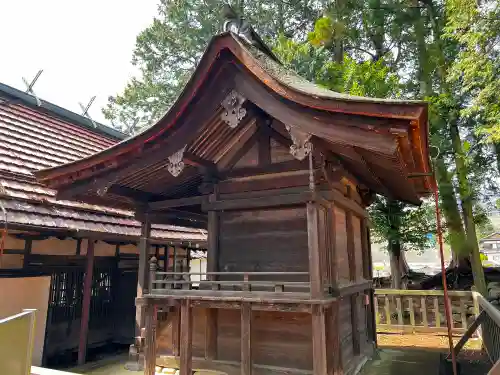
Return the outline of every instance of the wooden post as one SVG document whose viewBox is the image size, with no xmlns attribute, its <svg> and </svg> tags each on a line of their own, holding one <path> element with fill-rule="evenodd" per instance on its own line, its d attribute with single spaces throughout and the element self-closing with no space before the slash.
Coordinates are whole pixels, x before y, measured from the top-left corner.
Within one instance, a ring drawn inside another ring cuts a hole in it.
<svg viewBox="0 0 500 375">
<path fill-rule="evenodd" d="M 145 354 L 145 364 L 144 375 L 155 375 L 156 355 L 156 334 L 155 330 L 156 310 L 155 306 L 148 304 L 145 308 L 145 346 L 144 350 Z"/>
<path fill-rule="evenodd" d="M 153 289 L 155 288 L 155 284 L 152 282 L 156 281 L 157 261 L 158 260 L 154 257 L 152 257 L 150 261 L 149 268 L 149 278 L 148 293 L 152 293 Z"/>
<path fill-rule="evenodd" d="M 251 327 L 252 315 L 251 304 L 247 302 L 243 302 L 241 305 L 241 375 L 252 375 L 252 363 L 251 344 L 252 346 L 251 337 Z"/>
<path fill-rule="evenodd" d="M 192 338 L 193 318 L 192 314 L 190 301 L 186 299 L 181 301 L 181 332 L 180 355 L 180 375 L 192 375 Z"/>
<path fill-rule="evenodd" d="M 312 344 L 313 352 L 313 373 L 316 375 L 328 375 L 328 369 L 327 344 L 326 325 L 325 314 L 323 306 L 314 304 L 316 305 L 312 305 L 312 334 L 313 346 Z"/>
<path fill-rule="evenodd" d="M 78 364 L 81 365 L 85 364 L 86 356 L 89 318 L 91 299 L 94 259 L 94 239 L 88 239 L 87 254 L 86 253 L 87 260 L 84 283 L 82 306 L 81 322 L 79 339 L 78 356 Z"/>
<path fill-rule="evenodd" d="M 164 246 L 164 251 L 163 270 L 164 272 L 168 272 L 169 260 L 169 250 L 168 246 Z"/>
<path fill-rule="evenodd" d="M 208 211 L 208 238 L 207 261 L 207 272 L 218 272 L 219 245 L 219 217 L 217 211 Z M 206 359 L 217 359 L 218 316 L 218 309 L 206 309 L 206 322 L 205 355 Z M 214 193 L 208 198 L 212 202 L 216 201 L 218 197 L 217 186 L 215 186 Z M 208 280 L 213 281 L 217 280 L 217 276 L 209 275 Z M 212 285 L 212 289 L 217 289 L 217 285 Z"/>
<path fill-rule="evenodd" d="M 307 221 L 308 241 L 309 263 L 309 268 L 310 288 L 311 298 L 321 298 L 324 292 L 323 285 L 323 279 L 321 269 L 319 249 L 318 217 L 318 210 L 315 203 L 307 203 Z"/>
<path fill-rule="evenodd" d="M 147 213 L 142 217 L 144 217 L 141 228 L 141 236 L 139 242 L 139 265 L 138 274 L 137 297 L 141 297 L 147 293 L 148 281 L 148 266 L 150 242 L 151 222 Z M 141 329 L 145 327 L 144 306 L 138 306 L 136 309 L 136 335 L 137 337 L 141 336 Z"/>
<path fill-rule="evenodd" d="M 356 260 L 354 236 L 355 236 L 353 226 L 353 214 L 351 210 L 346 210 L 346 222 L 347 244 L 347 248 L 350 276 L 350 281 L 356 281 L 358 277 L 356 266 Z M 351 308 L 352 338 L 354 355 L 358 355 L 360 351 L 359 317 L 358 302 L 359 302 L 358 293 L 356 293 L 350 296 Z M 350 187 L 347 187 L 347 197 L 350 198 L 352 196 Z M 361 233 L 359 233 L 360 237 Z"/>
<path fill-rule="evenodd" d="M 25 270 L 29 264 L 30 257 L 32 248 L 32 239 L 30 238 L 26 238 L 25 241 L 25 245 L 23 255 L 23 267 Z"/>
<path fill-rule="evenodd" d="M 172 325 L 172 339 L 173 355 L 177 358 L 180 354 L 180 339 L 181 331 L 180 333 L 181 319 L 181 314 L 180 307 L 176 306 L 174 311 L 173 314 L 174 315 Z"/>
</svg>

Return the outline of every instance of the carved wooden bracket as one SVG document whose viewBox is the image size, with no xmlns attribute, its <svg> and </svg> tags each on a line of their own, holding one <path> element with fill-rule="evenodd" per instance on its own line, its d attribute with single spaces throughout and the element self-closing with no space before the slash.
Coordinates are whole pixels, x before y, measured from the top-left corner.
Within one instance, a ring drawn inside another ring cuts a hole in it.
<svg viewBox="0 0 500 375">
<path fill-rule="evenodd" d="M 290 135 L 293 143 L 290 147 L 290 152 L 292 156 L 299 160 L 304 160 L 307 155 L 312 152 L 312 144 L 310 141 L 311 135 L 307 133 L 301 131 L 287 125 L 285 126 Z"/>
<path fill-rule="evenodd" d="M 242 106 L 246 99 L 240 94 L 233 89 L 228 95 L 222 102 L 221 104 L 225 110 L 223 114 L 221 115 L 221 119 L 229 125 L 233 129 L 237 127 L 242 119 L 246 116 L 247 110 L 244 108 Z"/>
<path fill-rule="evenodd" d="M 184 147 L 170 156 L 168 158 L 168 164 L 167 168 L 170 173 L 175 177 L 179 176 L 180 174 L 183 170 L 185 166 L 183 159 L 184 152 L 186 148 L 187 144 Z"/>
</svg>

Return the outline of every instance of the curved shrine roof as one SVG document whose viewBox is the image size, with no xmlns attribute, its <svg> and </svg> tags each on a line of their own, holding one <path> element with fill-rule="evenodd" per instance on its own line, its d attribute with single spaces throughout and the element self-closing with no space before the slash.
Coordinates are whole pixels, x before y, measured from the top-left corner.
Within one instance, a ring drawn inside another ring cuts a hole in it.
<svg viewBox="0 0 500 375">
<path fill-rule="evenodd" d="M 70 196 L 89 202 L 102 199 L 112 206 L 130 205 L 140 197 L 150 200 L 180 197 L 201 183 L 201 175 L 196 171 L 196 167 L 211 165 L 217 168 L 230 147 L 238 147 L 237 141 L 251 124 L 251 119 L 240 129 L 230 129 L 219 119 L 222 112 L 221 102 L 230 90 L 236 90 L 255 108 L 271 117 L 278 128 L 284 125 L 311 135 L 313 144 L 320 145 L 338 159 L 346 169 L 371 190 L 401 200 L 415 203 L 430 190 L 430 177 L 425 175 L 430 171 L 428 152 L 427 105 L 423 102 L 359 97 L 333 92 L 307 81 L 278 63 L 258 49 L 231 33 L 224 33 L 213 38 L 203 56 L 199 65 L 177 101 L 162 119 L 141 133 L 101 151 L 66 164 L 38 171 L 36 175 L 41 182 L 58 190 L 61 197 Z M 184 146 L 190 156 L 187 170 L 175 180 L 165 174 L 167 157 Z"/>
</svg>

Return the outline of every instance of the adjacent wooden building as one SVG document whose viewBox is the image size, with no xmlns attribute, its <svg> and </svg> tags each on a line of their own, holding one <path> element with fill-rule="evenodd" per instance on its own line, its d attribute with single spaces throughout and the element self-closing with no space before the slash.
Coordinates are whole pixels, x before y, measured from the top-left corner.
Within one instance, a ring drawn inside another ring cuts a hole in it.
<svg viewBox="0 0 500 375">
<path fill-rule="evenodd" d="M 228 32 L 213 38 L 192 77 L 176 103 L 160 121 L 142 133 L 115 146 L 81 160 L 37 173 L 39 180 L 57 191 L 57 197 L 133 209 L 142 222 L 143 234 L 140 259 L 140 290 L 137 301 L 137 322 L 144 330 L 136 342 L 138 350 L 144 350 L 147 375 L 153 375 L 155 364 L 180 366 L 181 375 L 190 375 L 193 367 L 220 370 L 232 374 L 355 374 L 371 354 L 376 344 L 368 221 L 366 209 L 375 193 L 417 204 L 430 187 L 427 141 L 427 108 L 424 103 L 354 97 L 329 91 L 308 82 L 286 69 L 259 40 L 250 40 Z M 208 261 L 206 278 L 195 290 L 188 274 L 162 271 L 154 257 L 147 267 L 151 223 L 166 224 L 179 220 L 188 221 L 208 230 Z"/>
<path fill-rule="evenodd" d="M 42 274 L 51 276 L 48 306 L 48 318 L 43 357 L 46 363 L 64 353 L 79 352 L 80 363 L 84 361 L 86 349 L 110 342 L 121 343 L 133 343 L 135 335 L 135 302 L 138 273 L 138 248 L 141 226 L 134 218 L 133 212 L 97 204 L 90 204 L 72 200 L 56 200 L 55 191 L 36 182 L 34 172 L 76 160 L 112 146 L 126 137 L 121 133 L 47 102 L 33 97 L 6 85 L 0 84 L 0 236 L 4 235 L 4 245 L 0 250 L 0 288 L 3 284 L 1 277 L 25 277 Z M 187 257 L 206 247 L 206 232 L 196 229 L 159 225 L 152 229 L 150 252 L 171 270 L 187 270 Z M 27 291 L 17 290 L 20 295 Z"/>
</svg>

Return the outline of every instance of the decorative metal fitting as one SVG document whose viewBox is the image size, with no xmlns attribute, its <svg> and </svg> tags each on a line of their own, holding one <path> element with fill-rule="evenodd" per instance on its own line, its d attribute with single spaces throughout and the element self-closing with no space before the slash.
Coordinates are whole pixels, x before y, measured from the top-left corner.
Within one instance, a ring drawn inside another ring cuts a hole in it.
<svg viewBox="0 0 500 375">
<path fill-rule="evenodd" d="M 221 117 L 222 120 L 229 125 L 229 127 L 233 129 L 237 127 L 242 119 L 246 116 L 247 110 L 244 108 L 242 106 L 246 99 L 240 94 L 233 89 L 229 94 L 221 103 L 221 104 L 225 110 Z"/>
<path fill-rule="evenodd" d="M 293 143 L 290 147 L 290 152 L 292 156 L 299 160 L 304 160 L 306 156 L 312 152 L 312 144 L 310 141 L 311 135 L 307 133 L 301 131 L 287 125 L 285 126 L 290 135 Z"/>
<path fill-rule="evenodd" d="M 185 166 L 184 162 L 183 161 L 183 155 L 187 145 L 184 146 L 184 147 L 170 156 L 168 158 L 168 164 L 167 168 L 170 173 L 175 177 L 179 176 L 180 174 L 183 170 Z"/>
</svg>

